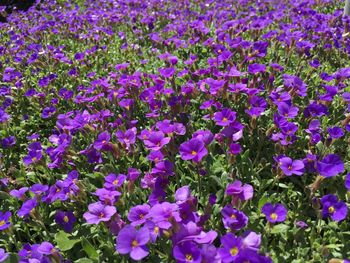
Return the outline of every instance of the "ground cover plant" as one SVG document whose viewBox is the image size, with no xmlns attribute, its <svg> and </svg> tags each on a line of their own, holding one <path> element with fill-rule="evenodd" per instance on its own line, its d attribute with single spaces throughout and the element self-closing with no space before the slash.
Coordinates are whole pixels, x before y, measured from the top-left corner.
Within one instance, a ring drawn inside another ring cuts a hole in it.
<svg viewBox="0 0 350 263">
<path fill-rule="evenodd" d="M 37 2 L 26 11 L 14 11 L 7 16 L 4 5 L 0 9 L 6 20 L 0 27 L 0 262 L 208 262 L 350 262 L 350 228 L 348 210 L 350 199 L 350 118 L 350 56 L 349 17 L 343 17 L 343 2 L 326 0 L 259 0 L 203 0 L 199 1 L 119 0 L 49 0 Z"/>
</svg>

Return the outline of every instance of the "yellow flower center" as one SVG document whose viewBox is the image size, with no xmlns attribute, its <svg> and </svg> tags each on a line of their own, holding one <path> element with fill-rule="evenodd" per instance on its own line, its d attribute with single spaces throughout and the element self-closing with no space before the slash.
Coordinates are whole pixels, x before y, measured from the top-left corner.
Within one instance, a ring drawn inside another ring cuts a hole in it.
<svg viewBox="0 0 350 263">
<path fill-rule="evenodd" d="M 144 217 L 143 213 L 142 215 L 141 213 L 139 216 L 140 219 L 143 219 Z"/>
<path fill-rule="evenodd" d="M 33 162 L 36 162 L 37 160 L 36 156 L 35 158 L 34 156 L 32 159 Z"/>
<path fill-rule="evenodd" d="M 292 166 L 288 166 L 288 170 L 292 170 Z"/>
<path fill-rule="evenodd" d="M 223 122 L 227 122 L 228 120 L 225 116 L 222 120 Z"/>
<path fill-rule="evenodd" d="M 53 254 L 56 253 L 56 249 L 54 248 L 53 247 L 50 251 L 52 255 Z"/>
<path fill-rule="evenodd" d="M 138 244 L 137 240 L 133 240 L 131 246 L 132 244 L 133 249 L 134 248 L 138 246 Z"/>
<path fill-rule="evenodd" d="M 69 219 L 67 216 L 64 216 L 63 221 L 66 223 L 68 223 Z"/>
<path fill-rule="evenodd" d="M 3 220 L 1 220 L 0 223 L 0 227 L 6 224 L 7 223 Z"/>
<path fill-rule="evenodd" d="M 192 151 L 191 153 L 193 156 L 197 154 L 197 152 L 196 151 Z"/>
<path fill-rule="evenodd" d="M 236 219 L 236 218 L 235 214 L 232 214 L 231 217 L 231 219 Z"/>
<path fill-rule="evenodd" d="M 103 218 L 105 215 L 102 211 L 99 216 L 99 218 Z"/>
<path fill-rule="evenodd" d="M 239 250 L 236 246 L 230 249 L 230 253 L 232 256 L 236 256 L 238 254 Z"/>
<path fill-rule="evenodd" d="M 329 214 L 330 213 L 334 213 L 335 211 L 334 207 L 332 206 L 331 205 L 328 209 Z"/>
<path fill-rule="evenodd" d="M 119 182 L 119 180 L 117 179 L 113 181 L 113 185 L 117 185 Z"/>
<path fill-rule="evenodd" d="M 276 220 L 278 217 L 279 216 L 275 213 L 273 213 L 270 215 L 271 219 Z"/>
<path fill-rule="evenodd" d="M 186 256 L 186 261 L 191 262 L 193 261 L 193 258 L 191 254 L 186 254 L 185 258 Z"/>
<path fill-rule="evenodd" d="M 154 227 L 154 233 L 158 234 L 159 232 L 159 227 L 155 226 L 157 227 Z"/>
</svg>

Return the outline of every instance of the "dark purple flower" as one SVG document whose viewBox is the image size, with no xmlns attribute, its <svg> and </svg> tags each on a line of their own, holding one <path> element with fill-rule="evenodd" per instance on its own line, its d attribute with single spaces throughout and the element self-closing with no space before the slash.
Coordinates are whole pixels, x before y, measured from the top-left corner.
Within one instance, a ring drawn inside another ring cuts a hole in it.
<svg viewBox="0 0 350 263">
<path fill-rule="evenodd" d="M 182 159 L 185 160 L 192 160 L 195 162 L 200 162 L 204 156 L 206 156 L 208 152 L 203 141 L 199 139 L 195 138 L 181 144 L 179 148 L 180 154 Z"/>
<path fill-rule="evenodd" d="M 285 220 L 287 216 L 287 210 L 284 205 L 278 203 L 274 205 L 270 203 L 266 203 L 262 208 L 262 213 L 266 216 L 267 220 L 271 223 L 281 222 L 285 221 Z"/>
<path fill-rule="evenodd" d="M 11 222 L 10 224 L 9 220 L 12 214 L 10 211 L 8 211 L 4 213 L 0 211 L 0 231 L 4 230 L 10 227 L 11 226 Z"/>
<path fill-rule="evenodd" d="M 342 138 L 340 137 L 344 136 L 344 132 L 342 128 L 340 127 L 335 126 L 335 127 L 328 128 L 327 130 L 330 137 L 330 138 L 335 139 Z"/>
<path fill-rule="evenodd" d="M 149 253 L 148 249 L 146 245 L 150 239 L 150 235 L 148 229 L 149 228 L 144 227 L 137 231 L 133 226 L 127 225 L 120 231 L 117 237 L 116 242 L 116 250 L 121 254 L 129 254 L 130 252 L 130 257 L 134 260 L 140 260 L 147 256 Z"/>
<path fill-rule="evenodd" d="M 106 205 L 100 202 L 96 202 L 88 205 L 89 212 L 85 212 L 83 216 L 89 225 L 90 224 L 98 224 L 102 222 L 110 221 L 111 217 L 116 213 L 116 208 L 113 206 Z"/>
<path fill-rule="evenodd" d="M 292 159 L 288 157 L 284 157 L 280 159 L 279 160 L 279 166 L 282 171 L 286 176 L 290 176 L 294 174 L 297 175 L 302 175 L 304 172 L 304 166 L 305 168 L 303 161 L 299 160 L 292 160 Z"/>
<path fill-rule="evenodd" d="M 72 211 L 66 211 L 68 212 L 58 210 L 56 213 L 55 220 L 57 224 L 61 226 L 64 230 L 64 231 L 69 233 L 72 232 L 74 225 L 75 221 L 76 223 L 76 218 L 73 213 Z"/>
<path fill-rule="evenodd" d="M 350 173 L 348 173 L 345 178 L 345 180 L 344 184 L 348 191 L 350 191 Z"/>
<path fill-rule="evenodd" d="M 317 162 L 317 169 L 320 175 L 326 177 L 332 177 L 344 172 L 344 164 L 340 157 L 338 155 L 334 154 L 329 154 L 320 161 Z"/>
<path fill-rule="evenodd" d="M 248 218 L 243 212 L 239 211 L 228 205 L 222 209 L 221 213 L 223 217 L 223 222 L 226 229 L 237 230 L 239 230 L 246 226 L 248 223 Z"/>
<path fill-rule="evenodd" d="M 202 262 L 202 258 L 201 253 L 198 247 L 195 243 L 188 241 L 187 241 L 177 245 L 173 248 L 173 255 L 177 262 L 182 263 L 200 263 Z"/>
<path fill-rule="evenodd" d="M 322 206 L 322 217 L 325 218 L 330 217 L 335 221 L 340 221 L 344 220 L 347 216 L 348 210 L 346 203 L 339 201 L 337 196 L 332 194 L 329 194 L 324 196 L 320 199 Z"/>
</svg>

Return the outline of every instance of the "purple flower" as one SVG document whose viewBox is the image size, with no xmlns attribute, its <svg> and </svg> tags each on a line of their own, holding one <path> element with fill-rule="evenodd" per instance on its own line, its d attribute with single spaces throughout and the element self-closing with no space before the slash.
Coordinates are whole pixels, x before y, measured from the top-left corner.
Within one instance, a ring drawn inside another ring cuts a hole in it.
<svg viewBox="0 0 350 263">
<path fill-rule="evenodd" d="M 153 151 L 157 151 L 170 142 L 171 138 L 169 137 L 164 137 L 164 133 L 160 131 L 154 131 L 156 132 L 152 132 L 148 135 L 147 139 L 144 139 L 144 143 L 147 149 L 149 149 Z"/>
<path fill-rule="evenodd" d="M 322 217 L 324 218 L 331 217 L 332 220 L 336 221 L 340 221 L 344 220 L 347 216 L 348 210 L 346 203 L 339 201 L 337 196 L 332 194 L 329 194 L 324 196 L 320 199 L 322 206 Z"/>
<path fill-rule="evenodd" d="M 25 199 L 25 193 L 27 192 L 28 188 L 29 187 L 23 187 L 18 190 L 12 190 L 10 191 L 10 195 L 18 199 Z"/>
<path fill-rule="evenodd" d="M 239 230 L 246 226 L 248 222 L 248 218 L 243 212 L 239 211 L 228 205 L 222 209 L 221 213 L 223 217 L 223 222 L 226 229 L 237 230 Z"/>
<path fill-rule="evenodd" d="M 20 209 L 18 210 L 17 215 L 20 217 L 25 217 L 30 215 L 34 210 L 37 205 L 37 199 L 35 198 L 31 199 L 30 199 L 24 202 Z"/>
<path fill-rule="evenodd" d="M 344 136 L 344 132 L 342 128 L 335 126 L 337 127 L 332 127 L 327 129 L 328 133 L 330 137 L 330 138 L 335 139 L 342 138 L 340 137 Z"/>
<path fill-rule="evenodd" d="M 4 213 L 0 211 L 0 231 L 4 230 L 10 227 L 11 226 L 11 222 L 10 224 L 9 220 L 12 214 L 10 211 L 8 211 Z"/>
<path fill-rule="evenodd" d="M 101 132 L 103 133 L 99 134 L 98 138 L 94 143 L 94 147 L 96 150 L 100 150 L 109 151 L 111 148 L 111 144 L 109 143 L 110 139 L 110 134 L 107 132 Z"/>
<path fill-rule="evenodd" d="M 248 66 L 248 73 L 252 74 L 263 73 L 266 71 L 266 66 L 262 64 L 252 64 Z"/>
<path fill-rule="evenodd" d="M 106 189 L 114 189 L 119 187 L 123 184 L 127 177 L 127 176 L 123 174 L 119 174 L 118 176 L 112 173 L 105 177 L 105 181 L 104 186 Z"/>
<path fill-rule="evenodd" d="M 284 158 L 279 159 L 279 166 L 282 171 L 286 176 L 290 176 L 294 174 L 297 175 L 302 175 L 304 172 L 304 166 L 305 168 L 303 161 L 299 160 L 294 160 L 294 162 L 291 158 L 287 157 L 282 157 Z"/>
<path fill-rule="evenodd" d="M 286 118 L 293 118 L 297 116 L 298 112 L 299 109 L 296 107 L 290 105 L 284 102 L 280 102 L 278 105 L 278 113 L 282 116 Z"/>
<path fill-rule="evenodd" d="M 226 187 L 226 191 L 225 193 L 230 196 L 237 198 L 243 201 L 245 201 L 251 199 L 253 196 L 254 189 L 253 188 L 251 185 L 247 184 L 242 185 L 242 182 L 238 180 L 235 180 L 234 182 L 230 184 Z"/>
<path fill-rule="evenodd" d="M 220 112 L 216 112 L 213 119 L 214 119 L 217 125 L 222 126 L 227 126 L 235 121 L 236 117 L 236 113 L 232 111 L 229 109 L 225 108 Z"/>
<path fill-rule="evenodd" d="M 188 262 L 194 263 L 198 263 L 202 262 L 202 258 L 201 253 L 198 247 L 195 243 L 188 241 L 182 243 L 175 246 L 173 250 L 173 255 L 175 259 L 176 259 L 178 263 L 190 263 Z"/>
<path fill-rule="evenodd" d="M 130 257 L 134 260 L 140 260 L 147 256 L 149 253 L 148 249 L 146 245 L 150 238 L 149 230 L 145 227 L 140 229 L 141 230 L 136 230 L 133 226 L 127 225 L 120 231 L 117 237 L 116 242 L 116 250 L 121 254 L 129 254 L 130 252 Z"/>
<path fill-rule="evenodd" d="M 175 195 L 175 199 L 177 204 L 180 204 L 186 202 L 191 195 L 191 192 L 189 186 L 184 186 L 176 190 Z"/>
<path fill-rule="evenodd" d="M 57 255 L 58 251 L 50 242 L 42 242 L 38 248 L 38 252 L 44 255 Z"/>
<path fill-rule="evenodd" d="M 0 249 L 0 262 L 3 262 L 8 258 L 9 254 L 5 252 L 5 250 L 1 248 Z"/>
<path fill-rule="evenodd" d="M 330 177 L 335 176 L 343 172 L 344 172 L 344 164 L 340 157 L 337 155 L 333 154 L 329 154 L 320 161 L 317 162 L 317 169 L 320 175 L 326 177 Z"/>
<path fill-rule="evenodd" d="M 116 208 L 113 206 L 106 205 L 100 202 L 95 202 L 97 203 L 93 203 L 88 206 L 89 212 L 85 212 L 83 216 L 85 220 L 86 220 L 88 224 L 98 224 L 101 222 L 105 222 L 110 220 L 112 216 L 116 213 Z"/>
<path fill-rule="evenodd" d="M 346 176 L 344 184 L 348 191 L 350 191 L 350 174 L 349 172 Z"/>
<path fill-rule="evenodd" d="M 128 219 L 131 223 L 132 226 L 135 226 L 140 225 L 146 222 L 147 216 L 150 210 L 150 206 L 146 204 L 142 205 L 138 205 L 131 208 L 128 214 Z"/>
<path fill-rule="evenodd" d="M 235 262 L 242 248 L 243 242 L 242 243 L 242 238 L 238 237 L 231 233 L 229 233 L 221 237 L 221 240 L 222 248 L 219 249 L 218 252 L 223 263 L 226 263 Z"/>
<path fill-rule="evenodd" d="M 278 203 L 274 205 L 270 203 L 266 203 L 262 208 L 262 213 L 266 216 L 267 220 L 271 223 L 281 222 L 285 221 L 285 220 L 287 216 L 287 210 L 284 205 Z"/>
<path fill-rule="evenodd" d="M 98 188 L 93 194 L 99 197 L 99 200 L 103 203 L 107 205 L 112 205 L 117 202 L 117 201 L 121 195 L 122 194 L 118 191 L 102 188 Z"/>
<path fill-rule="evenodd" d="M 149 212 L 149 217 L 151 217 L 153 222 L 157 224 L 161 229 L 168 229 L 172 226 L 172 222 L 180 222 L 181 220 L 180 213 L 179 215 L 178 208 L 179 210 L 178 205 L 167 202 L 162 202 L 164 203 L 159 203 L 154 205 L 151 209 L 150 214 Z"/>
<path fill-rule="evenodd" d="M 208 152 L 203 141 L 199 139 L 195 138 L 181 144 L 179 148 L 180 154 L 182 159 L 185 160 L 192 160 L 195 162 L 200 162 L 204 156 L 206 156 Z"/>
<path fill-rule="evenodd" d="M 76 219 L 72 211 L 66 211 L 68 212 L 58 210 L 56 213 L 55 220 L 57 224 L 61 226 L 64 230 L 64 231 L 68 233 L 72 232 L 74 224 L 76 221 Z"/>
</svg>

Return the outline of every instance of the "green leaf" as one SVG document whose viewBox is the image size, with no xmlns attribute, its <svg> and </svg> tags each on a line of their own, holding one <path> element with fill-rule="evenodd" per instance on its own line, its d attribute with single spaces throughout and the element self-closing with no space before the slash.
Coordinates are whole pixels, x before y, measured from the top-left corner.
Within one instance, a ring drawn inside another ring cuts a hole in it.
<svg viewBox="0 0 350 263">
<path fill-rule="evenodd" d="M 76 243 L 77 243 L 81 241 L 78 239 L 69 239 L 70 235 L 64 232 L 65 231 L 59 231 L 55 236 L 55 242 L 57 243 L 57 247 L 62 251 L 66 251 L 71 249 Z"/>
<path fill-rule="evenodd" d="M 79 259 L 73 262 L 78 263 L 93 263 L 94 261 L 88 258 L 83 258 Z"/>
<path fill-rule="evenodd" d="M 92 245 L 88 240 L 84 238 L 82 241 L 82 246 L 87 255 L 91 258 L 93 258 L 97 259 L 99 255 L 98 253 Z"/>
<path fill-rule="evenodd" d="M 288 225 L 282 224 L 277 224 L 279 225 L 275 225 L 271 230 L 271 233 L 274 234 L 283 233 L 287 231 L 290 227 Z"/>
</svg>

